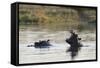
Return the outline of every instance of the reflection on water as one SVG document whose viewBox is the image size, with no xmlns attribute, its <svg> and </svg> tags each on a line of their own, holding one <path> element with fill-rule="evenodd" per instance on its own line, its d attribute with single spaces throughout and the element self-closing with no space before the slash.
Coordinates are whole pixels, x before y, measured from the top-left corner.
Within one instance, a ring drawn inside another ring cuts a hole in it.
<svg viewBox="0 0 100 68">
<path fill-rule="evenodd" d="M 63 31 L 49 32 L 51 31 L 47 32 L 49 31 L 36 30 L 36 28 L 30 30 L 30 28 L 24 29 L 25 28 L 21 28 L 19 34 L 19 61 L 20 65 L 22 63 L 33 63 L 48 62 L 63 61 L 68 61 L 83 60 L 95 59 L 96 57 L 96 46 L 95 37 L 95 33 L 80 33 L 80 35 L 79 35 L 82 39 L 82 44 L 84 45 L 79 52 L 79 53 L 74 60 L 71 60 L 70 53 L 71 52 L 66 52 L 66 49 L 67 51 L 70 45 L 65 42 L 65 39 L 70 37 L 70 35 L 67 31 Z M 33 47 L 27 47 L 27 45 L 32 45 L 30 44 L 34 45 L 34 42 L 41 40 L 48 40 L 46 39 L 50 39 L 50 43 L 54 46 L 52 46 L 49 48 L 38 49 Z"/>
</svg>

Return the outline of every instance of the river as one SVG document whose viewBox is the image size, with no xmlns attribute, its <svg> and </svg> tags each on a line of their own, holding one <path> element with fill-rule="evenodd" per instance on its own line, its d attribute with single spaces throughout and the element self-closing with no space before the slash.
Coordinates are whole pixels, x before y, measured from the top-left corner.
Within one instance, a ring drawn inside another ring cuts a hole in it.
<svg viewBox="0 0 100 68">
<path fill-rule="evenodd" d="M 71 46 L 65 42 L 65 39 L 70 37 L 70 33 L 67 31 L 54 31 L 38 30 L 33 30 L 35 29 L 30 30 L 29 28 L 25 29 L 23 29 L 21 28 L 19 32 L 19 62 L 20 64 L 29 63 L 34 63 L 49 62 L 67 61 L 71 61 L 84 60 L 91 60 L 96 59 L 96 43 L 95 39 L 96 41 L 95 33 L 87 32 L 83 32 L 79 33 L 79 37 L 83 38 L 82 39 L 81 42 L 83 45 L 83 46 L 76 57 L 75 58 L 74 60 L 71 59 L 70 52 L 66 52 L 66 50 Z M 40 40 L 47 40 L 50 39 L 50 44 L 51 44 L 53 45 L 49 48 L 38 49 L 33 47 L 26 47 L 29 45 L 34 45 L 34 42 L 38 42 Z"/>
</svg>

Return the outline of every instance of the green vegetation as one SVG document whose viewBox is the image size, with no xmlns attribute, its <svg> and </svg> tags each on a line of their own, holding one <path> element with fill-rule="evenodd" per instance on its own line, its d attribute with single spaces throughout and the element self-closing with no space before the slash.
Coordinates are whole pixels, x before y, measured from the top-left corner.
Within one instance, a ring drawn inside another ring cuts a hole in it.
<svg viewBox="0 0 100 68">
<path fill-rule="evenodd" d="M 29 25 L 38 26 L 39 28 L 43 28 L 57 30 L 63 30 L 74 29 L 78 29 L 80 31 L 90 29 L 95 29 L 96 25 L 93 23 L 96 23 L 96 10 L 91 8 L 83 8 L 73 7 L 75 8 L 71 7 L 65 7 L 49 6 L 33 5 L 20 5 L 19 8 L 19 22 L 20 20 L 19 24 L 22 25 Z M 92 24 L 92 28 L 91 26 Z"/>
</svg>

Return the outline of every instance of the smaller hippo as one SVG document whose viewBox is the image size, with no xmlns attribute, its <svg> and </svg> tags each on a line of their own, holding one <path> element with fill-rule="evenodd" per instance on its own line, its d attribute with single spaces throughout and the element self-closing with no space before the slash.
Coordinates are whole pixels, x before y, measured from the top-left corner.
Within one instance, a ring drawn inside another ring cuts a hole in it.
<svg viewBox="0 0 100 68">
<path fill-rule="evenodd" d="M 48 47 L 53 46 L 48 42 L 51 40 L 44 41 L 46 40 L 41 41 L 41 39 L 39 42 L 35 42 L 34 45 L 35 48 L 50 48 Z"/>
</svg>

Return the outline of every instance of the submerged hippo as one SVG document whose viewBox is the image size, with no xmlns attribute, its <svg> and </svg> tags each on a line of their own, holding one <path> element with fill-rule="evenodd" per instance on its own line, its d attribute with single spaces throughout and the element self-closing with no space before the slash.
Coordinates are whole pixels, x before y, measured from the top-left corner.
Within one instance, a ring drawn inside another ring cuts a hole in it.
<svg viewBox="0 0 100 68">
<path fill-rule="evenodd" d="M 50 40 L 45 41 L 44 39 L 43 41 L 35 42 L 34 45 L 35 48 L 50 48 L 48 47 L 52 46 L 49 42 Z"/>
<path fill-rule="evenodd" d="M 42 48 L 50 48 L 48 47 L 52 46 L 49 41 L 51 40 L 45 40 L 41 41 L 41 39 L 39 42 L 35 42 L 34 45 L 30 45 L 26 46 L 29 47 Z"/>
</svg>

